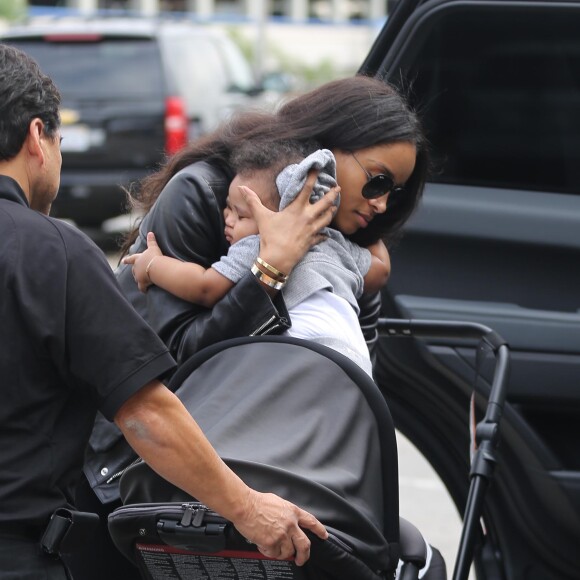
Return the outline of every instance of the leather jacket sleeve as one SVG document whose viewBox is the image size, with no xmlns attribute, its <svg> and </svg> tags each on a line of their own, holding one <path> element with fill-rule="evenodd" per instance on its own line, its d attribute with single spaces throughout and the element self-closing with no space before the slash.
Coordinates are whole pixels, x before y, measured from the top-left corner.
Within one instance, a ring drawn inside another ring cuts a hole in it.
<svg viewBox="0 0 580 580">
<path fill-rule="evenodd" d="M 358 301 L 360 309 L 359 318 L 359 322 L 371 356 L 371 360 L 374 366 L 376 355 L 376 348 L 378 340 L 378 335 L 377 324 L 381 311 L 381 296 L 380 292 L 369 294 L 363 294 Z"/>
<path fill-rule="evenodd" d="M 127 298 L 167 345 L 175 359 L 181 363 L 203 347 L 228 338 L 243 336 L 279 333 L 290 326 L 289 316 L 281 295 L 272 300 L 252 274 L 245 275 L 228 294 L 210 310 L 181 300 L 156 287 L 150 287 L 146 294 L 140 293 L 132 276 L 130 266 L 121 265 L 117 271 L 117 278 Z M 155 204 L 142 221 L 138 238 L 131 248 L 130 253 L 142 252 L 146 247 L 146 236 L 149 231 L 154 232 L 162 253 L 185 261 L 196 262 L 207 268 L 227 252 L 228 246 L 223 233 L 224 229 L 223 215 L 230 177 L 207 162 L 198 162 L 187 167 L 175 175 L 163 190 Z"/>
</svg>

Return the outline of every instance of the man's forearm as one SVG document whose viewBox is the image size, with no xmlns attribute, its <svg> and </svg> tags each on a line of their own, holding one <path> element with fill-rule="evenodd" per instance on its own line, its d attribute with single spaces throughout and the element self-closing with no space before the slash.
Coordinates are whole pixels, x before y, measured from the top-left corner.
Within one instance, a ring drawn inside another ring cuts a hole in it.
<svg viewBox="0 0 580 580">
<path fill-rule="evenodd" d="M 149 466 L 165 479 L 182 489 L 226 518 L 235 521 L 243 515 L 250 490 L 221 460 L 196 423 L 175 395 L 158 382 L 154 382 L 145 387 L 126 402 L 116 415 L 115 421 L 130 444 Z"/>
<path fill-rule="evenodd" d="M 232 522 L 243 536 L 255 544 L 264 555 L 274 558 L 293 558 L 298 565 L 302 565 L 309 558 L 310 542 L 301 527 L 307 529 L 324 539 L 328 536 L 325 528 L 314 516 L 276 495 L 259 493 L 245 485 L 222 461 L 178 398 L 160 383 L 155 381 L 142 388 L 126 402 L 117 413 L 115 421 L 137 453 L 159 474 Z"/>
</svg>

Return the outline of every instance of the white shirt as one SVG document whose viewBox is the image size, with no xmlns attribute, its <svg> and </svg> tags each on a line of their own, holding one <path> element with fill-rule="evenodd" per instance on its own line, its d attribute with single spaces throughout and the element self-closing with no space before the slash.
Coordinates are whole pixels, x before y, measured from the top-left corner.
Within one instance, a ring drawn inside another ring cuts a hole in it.
<svg viewBox="0 0 580 580">
<path fill-rule="evenodd" d="M 356 314 L 347 300 L 327 290 L 319 290 L 289 310 L 292 326 L 285 334 L 293 337 L 310 340 L 337 350 L 355 362 L 372 377 L 372 366 L 368 349 Z"/>
</svg>

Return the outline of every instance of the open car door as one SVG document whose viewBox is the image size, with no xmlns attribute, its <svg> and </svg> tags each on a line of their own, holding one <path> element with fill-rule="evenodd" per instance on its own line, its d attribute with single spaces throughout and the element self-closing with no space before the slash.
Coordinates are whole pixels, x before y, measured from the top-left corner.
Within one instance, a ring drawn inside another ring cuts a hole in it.
<svg viewBox="0 0 580 580">
<path fill-rule="evenodd" d="M 421 115 L 432 148 L 433 172 L 419 210 L 411 220 L 400 243 L 391 250 L 393 271 L 383 295 L 383 315 L 389 317 L 475 321 L 493 328 L 511 345 L 511 373 L 502 423 L 498 466 L 486 500 L 476 561 L 477 579 L 571 580 L 580 578 L 580 246 L 580 2 L 455 0 L 399 0 L 359 72 L 380 77 L 402 89 Z M 481 411 L 481 395 L 489 386 L 485 361 L 476 361 L 476 345 L 452 343 L 443 339 L 414 341 L 389 337 L 380 339 L 376 369 L 376 380 L 387 398 L 397 427 L 418 447 L 439 474 L 461 513 L 465 504 L 468 485 L 470 443 L 469 426 L 470 399 L 477 365 L 482 374 L 474 401 L 476 417 Z"/>
</svg>

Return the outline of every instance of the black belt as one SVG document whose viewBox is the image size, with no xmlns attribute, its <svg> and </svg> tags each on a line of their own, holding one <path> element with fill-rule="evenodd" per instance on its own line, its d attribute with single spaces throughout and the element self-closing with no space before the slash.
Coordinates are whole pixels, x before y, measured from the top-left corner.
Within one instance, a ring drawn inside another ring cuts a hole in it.
<svg viewBox="0 0 580 580">
<path fill-rule="evenodd" d="M 53 513 L 44 533 L 41 540 L 41 547 L 46 554 L 53 555 L 58 555 L 62 552 L 67 553 L 73 553 L 81 549 L 85 542 L 93 536 L 95 530 L 99 523 L 99 517 L 96 513 L 81 512 L 64 508 L 59 508 Z"/>
<path fill-rule="evenodd" d="M 78 550 L 88 539 L 92 537 L 99 522 L 98 514 L 77 511 L 59 507 L 53 514 L 47 525 L 31 525 L 19 523 L 0 523 L 0 535 L 4 537 L 31 540 L 40 543 L 42 550 L 49 555 L 58 555 L 62 551 L 70 553 Z"/>
<path fill-rule="evenodd" d="M 11 523 L 0 523 L 0 535 L 5 536 L 19 538 L 36 541 L 39 541 L 47 526 L 45 525 L 22 524 L 17 522 Z"/>
</svg>

